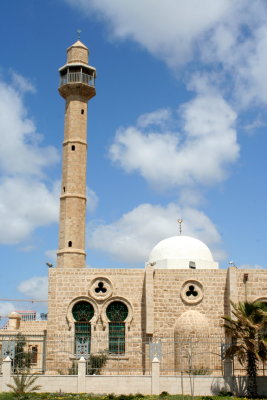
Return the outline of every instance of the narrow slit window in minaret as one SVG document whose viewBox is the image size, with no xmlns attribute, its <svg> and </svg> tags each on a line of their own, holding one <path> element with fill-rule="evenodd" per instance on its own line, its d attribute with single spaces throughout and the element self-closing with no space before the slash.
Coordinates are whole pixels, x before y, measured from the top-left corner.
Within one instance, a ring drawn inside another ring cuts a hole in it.
<svg viewBox="0 0 267 400">
<path fill-rule="evenodd" d="M 68 243 L 68 247 L 72 247 L 72 241 L 69 241 Z"/>
<path fill-rule="evenodd" d="M 71 148 L 72 151 L 75 151 L 75 145 L 72 145 Z"/>
<path fill-rule="evenodd" d="M 63 188 L 63 192 L 65 193 L 65 185 Z"/>
<path fill-rule="evenodd" d="M 84 114 L 84 109 L 81 109 L 81 114 Z"/>
</svg>

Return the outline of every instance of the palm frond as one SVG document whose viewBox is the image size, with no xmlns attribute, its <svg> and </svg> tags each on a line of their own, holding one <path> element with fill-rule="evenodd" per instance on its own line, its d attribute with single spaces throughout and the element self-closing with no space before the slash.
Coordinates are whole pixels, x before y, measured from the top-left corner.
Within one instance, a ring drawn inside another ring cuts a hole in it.
<svg viewBox="0 0 267 400">
<path fill-rule="evenodd" d="M 231 358 L 235 357 L 242 366 L 246 366 L 247 374 L 249 378 L 248 382 L 247 392 L 250 397 L 255 397 L 257 392 L 257 385 L 256 378 L 258 362 L 267 360 L 267 307 L 266 303 L 256 302 L 240 302 L 236 304 L 231 302 L 232 311 L 231 312 L 233 317 L 227 316 L 223 316 L 224 323 L 223 325 L 227 333 L 232 339 L 232 343 L 226 351 L 226 356 Z"/>
<path fill-rule="evenodd" d="M 11 388 L 14 394 L 19 395 L 27 394 L 40 389 L 42 385 L 34 385 L 35 382 L 38 378 L 38 376 L 32 375 L 27 371 L 25 372 L 21 372 L 21 374 L 17 374 L 13 376 L 13 384 L 7 384 L 7 386 Z"/>
</svg>

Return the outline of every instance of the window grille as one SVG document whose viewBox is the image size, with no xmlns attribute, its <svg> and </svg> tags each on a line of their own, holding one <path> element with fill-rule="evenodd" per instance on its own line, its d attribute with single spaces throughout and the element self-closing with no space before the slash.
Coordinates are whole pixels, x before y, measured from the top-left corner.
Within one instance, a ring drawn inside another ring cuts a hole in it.
<svg viewBox="0 0 267 400">
<path fill-rule="evenodd" d="M 128 309 L 126 305 L 122 302 L 118 301 L 113 301 L 115 302 L 110 303 L 106 311 L 108 319 L 112 322 L 116 322 L 114 321 L 120 322 L 124 322 L 128 315 Z"/>
<path fill-rule="evenodd" d="M 115 302 L 110 303 L 106 311 L 107 316 L 109 320 L 109 353 L 121 354 L 125 353 L 125 321 L 128 315 L 128 309 L 126 305 L 122 302 L 118 301 L 113 301 Z"/>
<path fill-rule="evenodd" d="M 125 324 L 124 322 L 120 323 L 116 322 L 114 323 L 110 322 L 109 325 L 109 351 L 110 353 L 121 354 L 125 353 Z"/>
<path fill-rule="evenodd" d="M 80 301 L 73 306 L 72 312 L 74 319 L 78 322 L 89 322 L 92 318 L 94 314 L 94 309 L 91 303 L 84 301 Z"/>
<path fill-rule="evenodd" d="M 91 342 L 91 325 L 90 323 L 82 322 L 76 322 L 75 325 L 75 352 L 76 356 L 85 356 L 89 354 L 90 354 Z"/>
<path fill-rule="evenodd" d="M 80 301 L 73 306 L 72 313 L 75 320 L 75 353 L 78 357 L 87 355 L 90 353 L 91 341 L 91 326 L 90 321 L 94 314 L 94 309 L 91 303 L 84 301 Z"/>
</svg>

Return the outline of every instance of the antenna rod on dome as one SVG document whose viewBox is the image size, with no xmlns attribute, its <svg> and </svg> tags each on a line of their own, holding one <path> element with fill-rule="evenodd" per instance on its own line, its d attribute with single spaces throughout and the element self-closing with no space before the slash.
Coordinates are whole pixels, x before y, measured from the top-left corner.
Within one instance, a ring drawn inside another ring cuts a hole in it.
<svg viewBox="0 0 267 400">
<path fill-rule="evenodd" d="M 77 31 L 78 36 L 78 40 L 80 40 L 81 32 L 82 32 L 79 28 Z"/>
<path fill-rule="evenodd" d="M 177 219 L 177 221 L 179 224 L 179 232 L 181 236 L 182 233 L 182 225 L 183 219 Z"/>
</svg>

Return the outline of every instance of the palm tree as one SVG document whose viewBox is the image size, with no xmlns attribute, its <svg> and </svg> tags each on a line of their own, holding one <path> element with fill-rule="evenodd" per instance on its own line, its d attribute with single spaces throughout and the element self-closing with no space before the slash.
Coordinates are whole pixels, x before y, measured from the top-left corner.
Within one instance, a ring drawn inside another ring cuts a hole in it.
<svg viewBox="0 0 267 400">
<path fill-rule="evenodd" d="M 226 357 L 231 357 L 235 356 L 241 365 L 245 365 L 248 378 L 247 391 L 247 395 L 253 398 L 257 397 L 257 385 L 256 381 L 258 361 L 265 361 L 267 358 L 267 307 L 266 303 L 258 302 L 246 302 L 248 301 L 235 304 L 231 303 L 233 318 L 225 316 L 221 318 L 225 320 L 224 327 L 226 328 L 226 332 L 232 339 L 232 343 L 226 351 Z"/>
<path fill-rule="evenodd" d="M 13 384 L 7 384 L 7 386 L 11 388 L 17 400 L 24 400 L 28 399 L 29 392 L 30 393 L 40 389 L 42 387 L 39 385 L 35 385 L 35 381 L 39 378 L 38 377 L 31 374 L 27 371 L 23 371 L 19 374 L 17 374 L 13 376 Z"/>
</svg>

